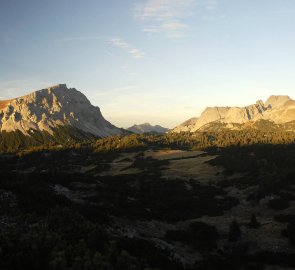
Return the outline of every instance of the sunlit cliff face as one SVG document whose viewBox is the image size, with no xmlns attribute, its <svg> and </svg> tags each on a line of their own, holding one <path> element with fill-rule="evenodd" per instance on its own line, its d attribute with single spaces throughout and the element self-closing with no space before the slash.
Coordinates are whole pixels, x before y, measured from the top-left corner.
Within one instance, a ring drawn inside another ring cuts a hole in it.
<svg viewBox="0 0 295 270">
<path fill-rule="evenodd" d="M 80 92 L 73 88 L 68 89 L 64 83 L 34 92 L 25 96 L 1 102 L 0 105 L 0 123 L 1 131 L 5 131 L 9 132 L 18 130 L 27 135 L 29 130 L 33 130 L 46 131 L 52 134 L 53 128 L 60 126 L 72 126 L 94 135 L 102 137 L 121 133 L 121 131 L 104 119 L 98 107 L 92 106 L 89 100 Z"/>
<path fill-rule="evenodd" d="M 250 122 L 255 122 L 261 120 L 268 120 L 278 124 L 286 123 L 295 120 L 295 101 L 288 96 L 277 95 L 279 96 L 270 96 L 265 103 L 260 100 L 253 104 L 248 106 L 242 107 L 208 107 L 201 113 L 200 117 L 189 120 L 185 122 L 173 129 L 173 132 L 177 132 L 188 131 L 194 132 L 198 130 L 207 124 L 215 122 L 226 124 L 244 124 Z"/>
</svg>

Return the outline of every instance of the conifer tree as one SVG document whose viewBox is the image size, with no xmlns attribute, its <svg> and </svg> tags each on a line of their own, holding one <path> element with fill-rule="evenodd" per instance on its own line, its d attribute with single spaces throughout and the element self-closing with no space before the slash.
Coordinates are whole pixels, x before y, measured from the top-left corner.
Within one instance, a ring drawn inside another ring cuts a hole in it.
<svg viewBox="0 0 295 270">
<path fill-rule="evenodd" d="M 260 227 L 260 223 L 258 222 L 254 213 L 253 213 L 251 217 L 251 219 L 249 223 L 249 228 L 251 228 L 256 229 Z"/>
</svg>

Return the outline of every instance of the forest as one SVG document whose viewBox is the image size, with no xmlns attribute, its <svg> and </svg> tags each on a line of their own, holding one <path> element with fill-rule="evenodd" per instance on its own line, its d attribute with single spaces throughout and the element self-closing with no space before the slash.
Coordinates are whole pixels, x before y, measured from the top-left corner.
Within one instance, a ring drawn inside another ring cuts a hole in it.
<svg viewBox="0 0 295 270">
<path fill-rule="evenodd" d="M 295 198 L 295 133 L 286 131 L 276 132 L 254 130 L 240 131 L 229 131 L 156 135 L 132 135 L 109 137 L 104 139 L 86 138 L 82 141 L 73 140 L 54 142 L 41 145 L 29 145 L 18 150 L 2 145 L 6 150 L 0 156 L 0 269 L 192 269 L 265 269 L 270 266 L 274 269 L 285 269 L 295 267 L 295 217 L 293 213 Z M 192 176 L 188 178 L 165 178 L 164 174 L 171 164 L 188 161 L 205 156 L 211 157 L 205 164 L 223 170 L 214 177 L 204 180 Z M 253 239 L 257 232 L 270 234 L 269 223 L 277 232 L 273 246 L 282 244 L 278 250 L 266 248 L 259 238 Z M 146 154 L 181 150 L 181 156 L 168 159 L 157 159 Z M 128 165 L 117 174 L 112 174 L 112 166 L 116 166 L 118 157 Z M 195 150 L 197 155 L 183 156 Z M 242 209 L 238 215 L 233 214 L 238 207 Z"/>
</svg>

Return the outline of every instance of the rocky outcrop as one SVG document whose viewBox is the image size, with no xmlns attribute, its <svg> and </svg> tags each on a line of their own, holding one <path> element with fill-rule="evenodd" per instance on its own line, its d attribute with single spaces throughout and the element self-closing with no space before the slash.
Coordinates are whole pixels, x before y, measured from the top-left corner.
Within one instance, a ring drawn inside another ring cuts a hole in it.
<svg viewBox="0 0 295 270">
<path fill-rule="evenodd" d="M 149 123 L 146 123 L 138 125 L 134 125 L 131 127 L 127 128 L 127 130 L 133 132 L 137 134 L 150 133 L 154 133 L 163 134 L 167 132 L 168 132 L 169 129 L 163 127 L 158 125 L 153 126 Z"/>
<path fill-rule="evenodd" d="M 54 86 L 34 92 L 25 96 L 5 101 L 0 101 L 0 130 L 10 132 L 20 130 L 23 134 L 28 135 L 35 130 L 40 131 L 46 131 L 52 134 L 54 128 L 62 126 L 71 126 L 96 136 L 103 137 L 113 135 L 121 134 L 122 131 L 104 119 L 99 108 L 92 105 L 85 95 L 73 88 L 69 88 L 64 84 L 59 84 Z"/>
<path fill-rule="evenodd" d="M 172 131 L 177 133 L 182 132 L 188 132 L 192 130 L 197 122 L 199 118 L 195 117 L 193 118 L 191 118 L 182 123 L 173 129 Z"/>
<path fill-rule="evenodd" d="M 207 107 L 201 114 L 199 118 L 193 118 L 174 128 L 171 132 L 194 132 L 199 130 L 209 123 L 213 123 L 215 122 L 227 124 L 244 124 L 248 122 L 254 122 L 262 119 L 272 121 L 277 124 L 286 123 L 295 120 L 295 101 L 288 96 L 270 96 L 265 103 L 260 100 L 253 104 L 248 106 L 242 107 Z"/>
</svg>

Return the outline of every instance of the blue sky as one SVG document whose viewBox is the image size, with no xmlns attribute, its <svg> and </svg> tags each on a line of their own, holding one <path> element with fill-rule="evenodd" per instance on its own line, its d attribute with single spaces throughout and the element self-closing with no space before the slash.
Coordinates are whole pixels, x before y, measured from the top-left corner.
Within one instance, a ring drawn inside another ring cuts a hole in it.
<svg viewBox="0 0 295 270">
<path fill-rule="evenodd" d="M 75 87 L 86 95 L 94 105 L 99 106 L 104 116 L 119 127 L 127 127 L 135 123 L 150 122 L 168 127 L 172 127 L 189 118 L 197 116 L 206 106 L 225 105 L 248 105 L 259 99 L 265 100 L 270 94 L 286 94 L 294 98 L 295 82 L 295 0 L 255 0 L 132 0 L 0 0 L 0 100 L 18 96 L 58 83 L 65 83 L 70 87 Z"/>
</svg>

